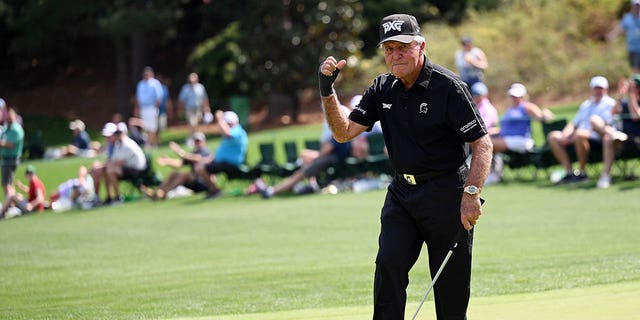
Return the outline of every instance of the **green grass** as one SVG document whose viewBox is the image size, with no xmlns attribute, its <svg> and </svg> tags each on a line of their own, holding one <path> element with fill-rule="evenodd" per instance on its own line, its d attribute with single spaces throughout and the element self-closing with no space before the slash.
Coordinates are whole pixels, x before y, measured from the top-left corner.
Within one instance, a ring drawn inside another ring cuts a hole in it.
<svg viewBox="0 0 640 320">
<path fill-rule="evenodd" d="M 378 219 L 384 191 L 375 191 L 361 194 L 343 193 L 333 196 L 320 195 L 278 198 L 267 201 L 258 198 L 226 197 L 210 202 L 194 197 L 155 203 L 146 200 L 127 203 L 123 206 L 57 214 L 45 213 L 0 222 L 0 261 L 2 290 L 0 294 L 0 319 L 253 319 L 365 319 L 369 317 L 374 261 L 377 245 Z M 476 233 L 470 314 L 479 319 L 515 319 L 507 316 L 489 317 L 507 311 L 517 315 L 522 306 L 545 319 L 579 319 L 566 312 L 551 312 L 565 309 L 575 313 L 583 312 L 580 306 L 589 306 L 594 315 L 611 313 L 611 319 L 633 318 L 632 308 L 615 308 L 618 304 L 612 295 L 621 295 L 621 306 L 640 297 L 640 249 L 637 245 L 637 199 L 639 190 L 636 182 L 620 183 L 610 189 L 552 187 L 543 182 L 507 184 L 487 187 L 484 194 L 488 201 Z M 411 274 L 408 313 L 412 312 L 426 288 L 426 261 L 423 254 Z M 432 314 L 432 306 L 426 306 L 423 313 Z"/>
</svg>

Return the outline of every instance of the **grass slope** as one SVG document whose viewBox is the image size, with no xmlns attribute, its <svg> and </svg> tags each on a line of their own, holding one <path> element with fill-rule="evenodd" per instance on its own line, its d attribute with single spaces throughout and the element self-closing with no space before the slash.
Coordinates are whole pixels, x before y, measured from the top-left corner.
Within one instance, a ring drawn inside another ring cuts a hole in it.
<svg viewBox="0 0 640 320">
<path fill-rule="evenodd" d="M 370 311 L 374 261 L 377 245 L 378 219 L 384 191 L 375 191 L 362 194 L 344 193 L 332 196 L 283 197 L 269 200 L 228 196 L 206 203 L 199 196 L 162 202 L 136 201 L 117 207 L 57 214 L 45 213 L 0 222 L 0 284 L 0 319 L 173 319 L 273 313 L 273 318 L 310 309 L 308 318 L 351 319 L 341 314 L 353 311 L 355 320 Z M 640 249 L 637 245 L 637 182 L 627 182 L 606 190 L 591 188 L 559 188 L 540 183 L 514 183 L 488 187 L 484 193 L 488 201 L 476 233 L 471 314 L 481 316 L 518 310 L 518 299 L 530 299 L 546 312 L 565 307 L 578 310 L 584 305 L 591 306 L 593 314 L 614 312 L 615 305 L 609 296 L 620 291 L 623 307 L 628 299 L 637 300 L 640 277 Z M 410 302 L 418 302 L 426 287 L 426 261 L 423 254 L 412 272 L 408 293 Z"/>
</svg>

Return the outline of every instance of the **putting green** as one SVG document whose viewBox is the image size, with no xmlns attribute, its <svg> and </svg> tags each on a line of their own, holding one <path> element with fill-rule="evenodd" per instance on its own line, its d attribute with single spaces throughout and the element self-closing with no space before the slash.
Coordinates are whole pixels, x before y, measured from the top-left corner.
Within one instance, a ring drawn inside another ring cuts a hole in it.
<svg viewBox="0 0 640 320">
<path fill-rule="evenodd" d="M 638 309 L 638 301 L 640 301 L 640 281 L 591 287 L 557 290 L 544 292 L 497 296 L 472 298 L 468 314 L 469 319 L 476 320 L 510 320 L 517 319 L 521 320 L 534 319 L 557 320 L 587 320 L 592 319 L 625 320 L 637 317 Z M 363 320 L 371 318 L 371 306 L 359 306 L 338 308 L 298 310 L 282 312 L 234 315 L 190 318 L 172 318 L 172 320 L 296 320 L 302 319 L 311 320 Z M 417 319 L 435 319 L 432 300 L 428 300 L 423 307 Z M 407 306 L 406 318 L 410 319 L 417 306 L 417 302 Z"/>
</svg>

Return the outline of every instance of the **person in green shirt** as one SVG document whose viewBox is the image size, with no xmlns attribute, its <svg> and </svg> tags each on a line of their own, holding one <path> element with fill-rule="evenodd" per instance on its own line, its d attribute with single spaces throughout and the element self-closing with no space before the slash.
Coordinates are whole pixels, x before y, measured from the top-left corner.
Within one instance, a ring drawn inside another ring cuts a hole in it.
<svg viewBox="0 0 640 320">
<path fill-rule="evenodd" d="M 9 106 L 7 113 L 6 126 L 0 136 L 0 152 L 1 174 L 2 183 L 5 199 L 15 194 L 14 182 L 16 169 L 19 164 L 23 149 L 24 139 L 24 131 L 21 125 L 16 121 L 18 116 L 17 115 L 16 110 Z"/>
</svg>

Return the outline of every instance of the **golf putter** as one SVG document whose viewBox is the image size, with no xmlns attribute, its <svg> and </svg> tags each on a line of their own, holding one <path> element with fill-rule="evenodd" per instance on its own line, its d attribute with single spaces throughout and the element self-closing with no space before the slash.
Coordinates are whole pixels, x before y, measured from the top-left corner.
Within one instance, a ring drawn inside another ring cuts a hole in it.
<svg viewBox="0 0 640 320">
<path fill-rule="evenodd" d="M 457 248 L 459 239 L 464 229 L 460 228 L 456 234 L 448 252 L 439 268 L 431 282 L 426 292 L 423 296 L 416 310 L 411 319 L 411 320 L 415 320 L 418 314 L 428 295 L 432 289 L 448 261 L 452 255 L 454 250 Z M 484 199 L 480 198 L 481 205 L 485 202 Z"/>
</svg>

